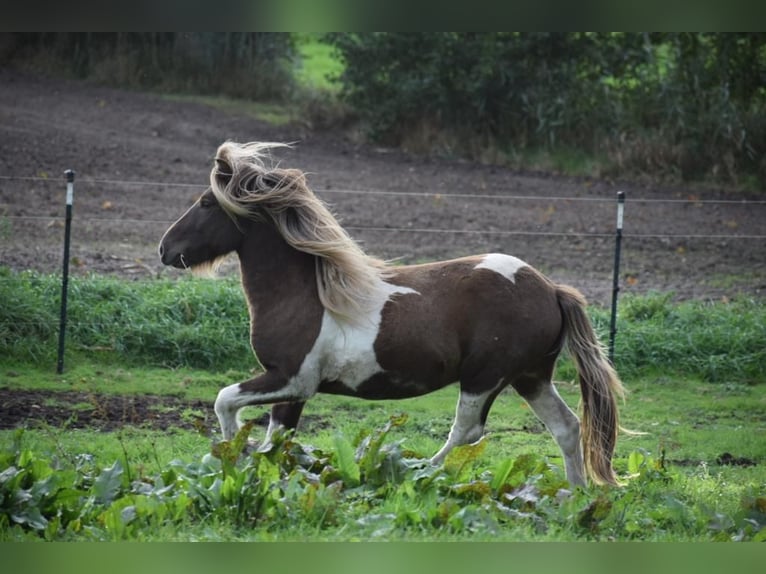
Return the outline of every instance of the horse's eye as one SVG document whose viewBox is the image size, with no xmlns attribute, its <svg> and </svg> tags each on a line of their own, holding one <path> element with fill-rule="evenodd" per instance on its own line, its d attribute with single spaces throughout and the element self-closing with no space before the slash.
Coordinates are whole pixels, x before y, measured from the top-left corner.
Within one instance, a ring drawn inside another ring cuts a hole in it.
<svg viewBox="0 0 766 574">
<path fill-rule="evenodd" d="M 200 199 L 200 206 L 204 208 L 208 208 L 213 207 L 216 203 L 214 199 L 208 197 L 204 197 Z"/>
</svg>

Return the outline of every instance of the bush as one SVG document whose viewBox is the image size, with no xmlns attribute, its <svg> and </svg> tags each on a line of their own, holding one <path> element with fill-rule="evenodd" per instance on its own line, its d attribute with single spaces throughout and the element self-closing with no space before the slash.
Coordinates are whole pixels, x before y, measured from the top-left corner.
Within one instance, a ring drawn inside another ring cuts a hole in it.
<svg viewBox="0 0 766 574">
<path fill-rule="evenodd" d="M 234 32 L 226 33 L 200 32 L 142 33 L 34 33 L 9 34 L 0 47 L 0 65 L 22 62 L 47 72 L 66 72 L 77 78 L 90 79 L 118 87 L 148 88 L 166 91 L 202 94 L 219 94 L 257 100 L 277 100 L 290 96 L 296 88 L 292 73 L 292 62 L 295 57 L 295 47 L 291 34 Z"/>
<path fill-rule="evenodd" d="M 735 183 L 751 177 L 766 183 L 766 163 L 763 159 L 766 148 L 766 92 L 763 88 L 763 71 L 766 67 L 766 34 L 678 33 L 674 34 L 594 33 L 364 33 L 330 35 L 327 40 L 337 47 L 345 61 L 342 95 L 367 123 L 371 137 L 395 145 L 417 139 L 429 152 L 437 148 L 476 156 L 489 146 L 511 155 L 532 147 L 553 151 L 581 148 L 594 155 L 605 154 L 617 171 L 684 178 L 711 177 Z"/>
</svg>

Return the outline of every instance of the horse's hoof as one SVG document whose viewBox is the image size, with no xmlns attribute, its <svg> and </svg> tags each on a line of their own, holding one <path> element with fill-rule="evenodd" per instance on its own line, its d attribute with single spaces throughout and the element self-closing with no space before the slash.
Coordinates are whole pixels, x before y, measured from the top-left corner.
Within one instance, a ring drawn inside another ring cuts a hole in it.
<svg viewBox="0 0 766 574">
<path fill-rule="evenodd" d="M 256 447 L 256 451 L 255 452 L 261 453 L 265 453 L 270 452 L 273 448 L 274 444 L 270 441 L 267 441 Z"/>
</svg>

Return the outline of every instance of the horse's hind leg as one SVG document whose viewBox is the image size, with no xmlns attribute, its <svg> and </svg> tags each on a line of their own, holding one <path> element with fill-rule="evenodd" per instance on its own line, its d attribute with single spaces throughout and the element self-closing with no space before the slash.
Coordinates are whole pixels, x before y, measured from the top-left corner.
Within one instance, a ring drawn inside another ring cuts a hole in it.
<svg viewBox="0 0 766 574">
<path fill-rule="evenodd" d="M 292 430 L 296 429 L 305 403 L 305 401 L 300 402 L 280 403 L 272 406 L 269 424 L 267 429 L 265 438 L 259 449 L 262 451 L 269 450 L 272 446 L 272 437 L 277 428 L 283 428 L 287 430 Z"/>
<path fill-rule="evenodd" d="M 470 393 L 461 389 L 454 420 L 447 440 L 443 447 L 430 459 L 433 464 L 439 464 L 443 462 L 450 450 L 457 446 L 478 441 L 483 435 L 487 416 L 492 403 L 502 389 L 502 383 L 495 388 L 481 393 Z"/>
<path fill-rule="evenodd" d="M 555 439 L 562 452 L 568 481 L 574 486 L 586 486 L 583 457 L 580 439 L 580 420 L 561 398 L 553 384 L 549 381 L 545 381 L 535 388 L 534 393 L 524 397 L 537 417 L 543 422 Z"/>
</svg>

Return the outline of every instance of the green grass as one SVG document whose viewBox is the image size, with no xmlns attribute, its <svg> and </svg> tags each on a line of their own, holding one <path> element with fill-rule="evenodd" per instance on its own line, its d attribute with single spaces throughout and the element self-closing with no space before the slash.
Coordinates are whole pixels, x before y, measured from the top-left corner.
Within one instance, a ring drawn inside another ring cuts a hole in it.
<svg viewBox="0 0 766 574">
<path fill-rule="evenodd" d="M 70 358 L 62 376 L 55 373 L 54 367 L 22 363 L 0 362 L 0 387 L 5 388 L 33 390 L 71 391 L 117 395 L 152 394 L 172 396 L 188 400 L 207 399 L 214 395 L 221 386 L 240 381 L 252 376 L 253 370 L 230 369 L 211 371 L 183 367 L 175 368 L 146 368 L 122 363 L 102 362 L 102 357 L 76 354 Z"/>
<path fill-rule="evenodd" d="M 704 464 L 715 465 L 717 457 L 726 452 L 754 460 L 766 459 L 766 448 L 761 437 L 766 429 L 766 385 L 737 386 L 719 385 L 692 379 L 646 378 L 626 383 L 630 394 L 622 408 L 622 423 L 626 428 L 647 434 L 637 436 L 623 435 L 617 450 L 623 469 L 629 453 L 638 448 L 659 455 L 662 451 L 669 462 L 684 467 Z M 337 431 L 354 438 L 362 429 L 373 428 L 383 423 L 391 413 L 406 413 L 409 417 L 406 434 L 408 447 L 426 453 L 433 453 L 440 447 L 449 431 L 457 397 L 457 388 L 453 386 L 420 398 L 402 401 L 364 401 L 352 398 L 324 395 L 315 396 L 305 409 L 300 434 L 319 446 L 329 448 Z M 1 373 L 0 387 L 20 390 L 45 389 L 52 391 L 74 391 L 114 394 L 155 394 L 207 401 L 210 416 L 217 391 L 224 386 L 246 379 L 248 373 L 235 371 L 211 372 L 182 369 L 112 368 L 90 363 L 61 376 L 39 369 L 27 368 L 9 375 L 7 370 Z M 521 398 L 509 389 L 498 398 L 489 417 L 487 454 L 492 457 L 510 457 L 522 452 L 538 452 L 559 463 L 559 452 L 554 442 Z M 579 403 L 579 392 L 575 384 L 558 382 L 559 392 L 573 408 Z M 254 418 L 266 411 L 267 407 L 250 407 L 244 410 L 244 418 Z"/>
<path fill-rule="evenodd" d="M 451 421 L 456 393 L 454 387 L 413 400 L 372 402 L 321 395 L 309 401 L 297 440 L 269 454 L 267 463 L 257 457 L 227 462 L 225 451 L 210 458 L 211 437 L 181 430 L 161 432 L 129 427 L 114 433 L 47 427 L 0 432 L 0 474 L 13 465 L 39 477 L 25 487 L 44 489 L 49 466 L 78 484 L 85 500 L 94 495 L 94 478 L 109 474 L 117 460 L 120 471 L 110 500 L 77 507 L 83 517 L 73 527 L 41 530 L 3 522 L 0 507 L 0 540 L 36 539 L 47 534 L 51 539 L 208 540 L 649 540 L 678 541 L 755 539 L 763 526 L 766 489 L 766 448 L 764 444 L 766 391 L 763 385 L 732 390 L 720 385 L 683 380 L 663 381 L 648 379 L 636 384 L 622 410 L 624 425 L 647 434 L 620 438 L 614 464 L 621 475 L 634 474 L 623 489 L 592 488 L 567 494 L 558 450 L 516 394 L 500 396 L 489 418 L 488 433 L 480 448 L 469 449 L 460 468 L 420 472 L 405 461 L 430 456 L 443 442 Z M 216 479 L 243 480 L 241 496 L 231 493 L 225 503 L 188 502 L 181 492 L 193 498 L 197 484 L 216 490 Z M 147 514 L 133 526 L 103 522 L 135 504 Z M 366 436 L 381 436 L 384 447 L 368 467 L 361 441 Z M 751 459 L 756 465 L 744 467 L 719 464 L 718 457 L 725 452 Z M 492 489 L 514 464 L 521 472 L 494 495 Z M 573 406 L 579 397 L 569 384 L 559 384 L 563 396 Z M 303 471 L 290 453 L 306 452 L 300 460 L 318 459 Z M 389 430 L 381 429 L 394 413 L 406 413 Z M 168 515 L 177 504 L 191 505 L 177 518 Z M 138 483 L 145 484 L 144 503 L 135 490 Z M 339 457 L 344 448 L 351 448 L 352 461 Z M 506 498 L 502 493 L 515 496 L 525 491 L 525 499 Z M 263 435 L 258 427 L 250 433 L 256 439 Z"/>
<path fill-rule="evenodd" d="M 627 375 L 651 373 L 659 375 L 666 374 L 695 375 L 707 381 L 736 385 L 763 383 L 766 376 L 762 367 L 766 362 L 766 347 L 762 343 L 766 338 L 766 319 L 764 302 L 759 300 L 743 299 L 730 302 L 691 301 L 676 305 L 671 303 L 672 294 L 655 294 L 624 299 L 619 311 L 617 349 L 614 358 L 622 373 Z"/>
<path fill-rule="evenodd" d="M 75 277 L 70 281 L 67 341 L 67 365 L 76 366 L 80 357 L 99 357 L 98 362 L 134 366 L 186 367 L 245 372 L 257 365 L 249 345 L 249 329 L 246 306 L 239 283 L 232 279 L 212 280 L 189 278 L 177 281 L 163 279 L 128 283 L 110 277 Z M 765 382 L 762 365 L 766 363 L 766 306 L 763 301 L 743 298 L 725 302 L 687 302 L 674 305 L 670 293 L 623 298 L 619 310 L 615 360 L 622 377 L 628 382 L 635 377 L 679 375 L 722 384 L 747 385 Z M 0 354 L 3 364 L 12 365 L 16 363 L 49 366 L 55 365 L 59 316 L 60 278 L 29 272 L 15 273 L 0 267 L 0 300 L 17 302 L 0 306 Z M 589 310 L 598 334 L 606 341 L 609 319 L 607 310 L 593 306 Z M 575 378 L 570 360 L 562 360 L 556 377 L 565 380 Z"/>
<path fill-rule="evenodd" d="M 305 33 L 307 34 L 297 34 L 297 47 L 300 58 L 300 64 L 295 74 L 298 83 L 306 89 L 322 91 L 331 94 L 336 94 L 339 90 L 339 85 L 331 80 L 340 75 L 345 67 L 339 57 L 336 48 L 320 41 L 320 34 Z"/>
<path fill-rule="evenodd" d="M 118 509 L 136 501 L 135 480 L 153 485 L 171 469 L 187 474 L 203 462 L 218 464 L 207 455 L 220 436 L 175 429 L 163 432 L 131 427 L 109 433 L 32 424 L 20 437 L 17 431 L 0 431 L 0 474 L 23 452 L 36 461 L 29 469 L 51 465 L 61 472 L 98 476 L 119 461 L 124 483 L 118 496 L 89 517 L 93 528 L 75 532 L 67 529 L 48 533 L 52 539 L 207 540 L 602 540 L 608 539 L 681 541 L 753 539 L 764 524 L 763 506 L 766 502 L 766 442 L 766 385 L 731 386 L 690 379 L 648 377 L 629 383 L 630 394 L 621 409 L 623 426 L 646 434 L 620 436 L 614 464 L 621 476 L 635 475 L 624 489 L 589 489 L 570 496 L 556 492 L 565 487 L 560 455 L 553 441 L 518 395 L 509 391 L 499 397 L 491 413 L 482 452 L 470 456 L 464 473 L 440 476 L 437 488 L 426 487 L 406 466 L 399 479 L 352 482 L 331 473 L 338 471 L 338 450 L 348 443 L 354 451 L 365 436 L 374 435 L 393 415 L 406 414 L 407 421 L 388 430 L 383 443 L 391 457 L 370 468 L 377 473 L 401 461 L 396 452 L 414 459 L 430 456 L 443 444 L 452 420 L 458 389 L 451 387 L 420 398 L 402 401 L 368 401 L 320 394 L 307 404 L 296 441 L 300 448 L 328 460 L 324 487 L 311 486 L 312 476 L 285 463 L 271 480 L 279 505 L 261 515 L 256 503 L 246 520 L 231 509 L 237 498 L 222 507 L 190 510 L 178 519 L 148 517 L 140 528 L 109 530 L 101 521 L 111 505 Z M 3 381 L 17 388 L 64 388 L 142 394 L 150 380 L 152 392 L 205 398 L 210 416 L 216 389 L 237 379 L 236 372 L 125 368 L 109 369 L 93 363 L 61 377 L 29 368 Z M 513 489 L 527 488 L 532 500 L 510 504 L 512 518 L 497 516 L 492 494 L 480 494 L 508 464 L 530 465 Z M 0 540 L 37 539 L 46 532 L 3 523 L 0 507 Z M 238 462 L 229 472 L 258 482 L 262 468 L 252 458 Z M 574 408 L 580 398 L 574 385 L 564 382 L 558 384 L 562 396 Z M 325 521 L 312 508 L 332 504 L 334 519 Z M 753 466 L 724 465 L 720 457 L 726 453 Z M 174 497 L 152 494 L 152 504 L 174 505 Z M 245 419 L 260 415 L 267 407 L 245 408 Z M 250 435 L 256 440 L 263 436 L 264 428 L 254 428 Z M 193 476 L 175 487 L 191 488 Z M 208 470 L 212 477 L 225 471 L 216 466 Z M 310 504 L 304 496 L 319 497 Z"/>
</svg>

